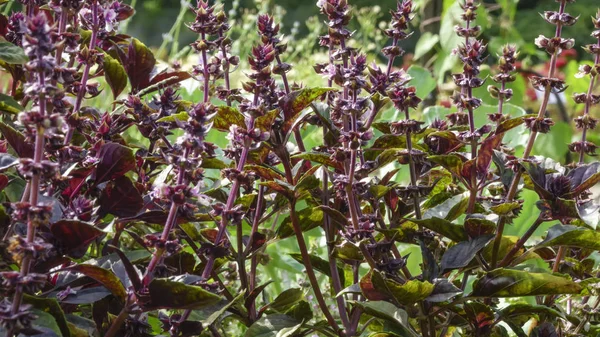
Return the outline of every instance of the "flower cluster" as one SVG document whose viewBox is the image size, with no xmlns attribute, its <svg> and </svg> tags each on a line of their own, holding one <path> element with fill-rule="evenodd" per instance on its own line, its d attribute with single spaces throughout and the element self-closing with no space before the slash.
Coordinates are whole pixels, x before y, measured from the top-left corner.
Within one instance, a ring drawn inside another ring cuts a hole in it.
<svg viewBox="0 0 600 337">
<path fill-rule="evenodd" d="M 584 50 L 594 56 L 594 65 L 584 65 L 580 67 L 578 77 L 589 76 L 590 80 L 588 91 L 585 93 L 575 93 L 573 98 L 577 104 L 583 104 L 584 108 L 583 115 L 574 119 L 577 129 L 582 130 L 582 139 L 574 142 L 569 145 L 569 151 L 579 154 L 579 164 L 583 164 L 584 160 L 584 155 L 595 156 L 598 146 L 592 142 L 587 140 L 587 134 L 588 130 L 594 130 L 598 122 L 598 119 L 590 115 L 590 109 L 594 106 L 600 104 L 600 95 L 593 93 L 594 86 L 600 73 L 600 9 L 592 20 L 595 29 L 590 36 L 596 38 L 596 43 L 591 45 L 585 46 Z"/>
<path fill-rule="evenodd" d="M 28 201 L 24 200 L 11 205 L 13 220 L 17 223 L 27 223 L 27 239 L 17 235 L 12 239 L 8 250 L 14 261 L 20 264 L 21 272 L 11 271 L 0 273 L 3 286 L 15 294 L 12 303 L 6 298 L 0 306 L 0 323 L 10 334 L 30 327 L 33 316 L 26 305 L 21 304 L 23 292 L 35 292 L 44 286 L 48 275 L 31 272 L 31 265 L 42 261 L 49 253 L 51 246 L 36 236 L 36 231 L 48 225 L 52 214 L 52 205 L 39 202 L 39 194 L 44 186 L 54 178 L 58 171 L 58 165 L 46 159 L 44 153 L 44 145 L 46 138 L 51 139 L 59 133 L 62 123 L 62 118 L 59 108 L 52 111 L 50 107 L 59 90 L 52 82 L 51 78 L 55 67 L 55 60 L 52 54 L 56 47 L 53 41 L 54 29 L 50 27 L 45 15 L 40 13 L 25 20 L 22 45 L 29 60 L 24 66 L 30 73 L 29 80 L 25 86 L 25 94 L 33 103 L 32 108 L 19 114 L 19 120 L 23 125 L 28 136 L 36 145 L 32 158 L 22 158 L 17 168 L 19 173 L 31 184 L 31 195 Z"/>
<path fill-rule="evenodd" d="M 499 100 L 499 105 L 498 112 L 488 115 L 488 118 L 493 122 L 499 122 L 505 117 L 502 110 L 503 103 L 510 101 L 513 95 L 513 90 L 506 87 L 508 83 L 513 82 L 517 79 L 513 72 L 516 70 L 515 64 L 519 54 L 516 50 L 516 47 L 511 45 L 507 45 L 503 47 L 502 54 L 499 58 L 499 62 L 498 67 L 500 72 L 492 77 L 493 81 L 500 84 L 500 88 L 490 84 L 487 89 L 491 96 Z"/>
</svg>

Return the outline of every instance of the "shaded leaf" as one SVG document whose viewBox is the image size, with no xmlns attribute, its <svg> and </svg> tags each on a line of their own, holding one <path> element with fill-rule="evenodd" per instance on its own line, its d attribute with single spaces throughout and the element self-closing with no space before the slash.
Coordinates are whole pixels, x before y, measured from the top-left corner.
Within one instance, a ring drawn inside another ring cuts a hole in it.
<svg viewBox="0 0 600 337">
<path fill-rule="evenodd" d="M 149 286 L 150 300 L 149 307 L 155 308 L 176 309 L 197 309 L 218 303 L 221 299 L 221 297 L 205 290 L 202 287 L 190 285 L 165 279 L 153 279 Z"/>
<path fill-rule="evenodd" d="M 318 209 L 314 209 L 309 207 L 297 212 L 296 213 L 302 232 L 318 227 L 323 224 L 323 220 L 324 214 L 322 210 Z M 280 226 L 277 230 L 277 238 L 283 239 L 295 235 L 292 223 L 290 218 L 288 215 L 283 221 Z"/>
<path fill-rule="evenodd" d="M 388 302 L 380 301 L 372 301 L 370 302 L 352 302 L 352 304 L 362 309 L 366 314 L 380 319 L 391 325 L 394 331 L 400 333 L 401 336 L 412 337 L 420 336 L 411 329 L 407 313 L 403 310 Z"/>
<path fill-rule="evenodd" d="M 117 276 L 113 272 L 95 265 L 87 264 L 79 264 L 67 268 L 62 270 L 75 272 L 83 274 L 86 276 L 91 278 L 98 282 L 108 289 L 112 294 L 124 300 L 126 296 L 126 291 L 123 285 Z"/>
<path fill-rule="evenodd" d="M 257 165 L 245 165 L 244 170 L 248 171 L 252 171 L 254 172 L 260 177 L 266 180 L 279 180 L 283 181 L 285 178 L 283 175 L 272 168 L 267 166 Z"/>
<path fill-rule="evenodd" d="M 76 290 L 73 290 L 73 293 L 68 294 L 66 298 L 60 300 L 61 303 L 74 304 L 89 304 L 94 303 L 112 294 L 104 287 L 91 287 L 93 288 L 88 288 Z"/>
<path fill-rule="evenodd" d="M 600 162 L 594 162 L 594 163 L 583 165 L 576 168 L 569 172 L 567 175 L 571 180 L 571 185 L 573 189 L 568 195 L 570 197 L 575 197 L 579 195 L 583 192 L 589 189 L 595 185 L 600 181 Z"/>
<path fill-rule="evenodd" d="M 100 219 L 106 214 L 111 214 L 120 217 L 128 217 L 135 216 L 142 209 L 144 202 L 140 193 L 127 176 L 122 176 L 106 185 L 99 198 L 100 207 L 98 211 Z"/>
<path fill-rule="evenodd" d="M 15 115 L 24 110 L 24 108 L 14 99 L 11 96 L 0 93 L 0 112 L 9 113 L 7 114 Z"/>
<path fill-rule="evenodd" d="M 126 88 L 127 84 L 127 74 L 125 69 L 119 61 L 111 56 L 107 52 L 104 55 L 103 67 L 105 78 L 107 83 L 110 87 L 113 94 L 113 98 L 116 99 L 122 92 Z"/>
<path fill-rule="evenodd" d="M 0 133 L 6 140 L 20 158 L 33 158 L 34 150 L 33 144 L 26 142 L 25 137 L 22 133 L 18 131 L 6 124 L 0 121 Z"/>
<path fill-rule="evenodd" d="M 105 181 L 111 180 L 122 176 L 129 171 L 135 168 L 136 163 L 135 161 L 135 157 L 131 149 L 120 144 L 111 142 L 102 146 L 97 155 L 99 159 L 94 175 L 96 184 L 99 184 Z"/>
<path fill-rule="evenodd" d="M 433 218 L 419 220 L 415 219 L 411 219 L 410 221 L 418 224 L 442 235 L 452 240 L 452 241 L 459 242 L 467 240 L 467 235 L 465 231 L 463 226 L 457 225 L 447 220 L 435 217 L 431 217 Z"/>
<path fill-rule="evenodd" d="M 434 288 L 430 295 L 424 300 L 436 303 L 443 302 L 447 301 L 456 296 L 464 292 L 446 279 L 435 279 L 434 282 Z"/>
<path fill-rule="evenodd" d="M 343 168 L 342 163 L 333 160 L 330 155 L 322 153 L 312 152 L 306 152 L 295 155 L 290 158 L 295 159 L 300 159 L 307 160 L 321 164 L 330 167 L 340 170 Z"/>
<path fill-rule="evenodd" d="M 600 250 L 600 234 L 594 230 L 586 229 L 580 227 L 569 225 L 562 225 L 558 224 L 550 228 L 546 237 L 541 243 L 536 246 L 536 248 L 559 246 L 582 248 L 594 250 Z"/>
<path fill-rule="evenodd" d="M 36 309 L 48 314 L 52 316 L 61 332 L 63 337 L 67 337 L 71 336 L 65 316 L 64 312 L 59 304 L 55 299 L 35 297 L 28 294 L 23 294 L 23 302 L 32 305 Z"/>
<path fill-rule="evenodd" d="M 318 256 L 313 254 L 309 254 L 310 261 L 313 268 L 323 274 L 331 278 L 331 270 L 328 261 Z M 289 255 L 295 260 L 300 263 L 304 264 L 302 256 L 300 253 L 290 253 Z M 340 280 L 340 282 L 343 286 L 345 283 L 344 270 L 340 267 L 337 267 Z"/>
<path fill-rule="evenodd" d="M 270 111 L 261 116 L 257 117 L 255 121 L 255 128 L 259 129 L 263 132 L 269 132 L 272 128 L 276 118 L 279 117 L 279 112 L 281 112 L 277 109 L 274 109 Z"/>
<path fill-rule="evenodd" d="M 531 117 L 535 117 L 538 115 L 534 114 L 528 114 L 530 115 L 521 116 L 502 121 L 498 126 L 495 131 L 495 134 L 498 135 L 502 133 L 504 133 L 524 123 L 526 117 L 527 118 Z"/>
<path fill-rule="evenodd" d="M 541 305 L 534 305 L 522 303 L 516 303 L 508 306 L 502 309 L 498 313 L 498 319 L 502 320 L 513 317 L 522 315 L 528 318 L 533 314 L 543 313 L 550 316 L 564 318 L 564 315 L 560 312 L 550 307 Z"/>
<path fill-rule="evenodd" d="M 289 316 L 282 314 L 275 314 L 273 315 L 268 315 L 264 316 L 257 321 L 252 324 L 245 332 L 244 337 L 277 337 L 278 331 L 289 328 L 296 327 L 299 323 L 297 320 Z"/>
<path fill-rule="evenodd" d="M 299 90 L 291 92 L 291 93 L 281 99 L 280 103 L 285 117 L 285 123 L 283 128 L 284 132 L 289 131 L 298 114 L 316 100 L 320 96 L 335 89 L 331 88 L 304 88 Z"/>
<path fill-rule="evenodd" d="M 89 245 L 99 237 L 105 234 L 104 232 L 92 224 L 77 220 L 61 220 L 50 225 L 50 230 L 55 239 L 58 241 L 59 245 L 64 251 L 66 253 L 74 257 L 79 258 L 84 255 Z"/>
<path fill-rule="evenodd" d="M 0 153 L 0 172 L 6 171 L 7 170 L 12 167 L 16 166 L 19 163 L 18 159 L 7 153 Z"/>
<path fill-rule="evenodd" d="M 497 269 L 487 273 L 482 277 L 475 281 L 472 294 L 469 296 L 482 297 L 511 297 L 566 294 L 579 294 L 583 288 L 581 286 L 567 278 L 545 273 L 537 273 L 517 270 L 501 269 Z"/>
<path fill-rule="evenodd" d="M 152 72 L 156 63 L 156 60 L 151 50 L 136 38 L 132 38 L 131 42 L 128 48 L 127 60 L 124 64 L 131 86 L 134 91 L 138 91 L 149 86 Z"/>
<path fill-rule="evenodd" d="M 22 48 L 11 43 L 6 41 L 0 41 L 0 60 L 5 62 L 9 64 L 24 64 L 29 61 L 29 59 Z"/>
<path fill-rule="evenodd" d="M 466 267 L 473 259 L 479 251 L 481 251 L 494 236 L 495 235 L 485 235 L 473 239 L 469 241 L 460 242 L 447 250 L 442 257 L 441 264 L 442 273 L 451 270 Z"/>
<path fill-rule="evenodd" d="M 299 302 L 304 299 L 304 294 L 302 290 L 303 289 L 295 288 L 285 290 L 280 294 L 270 303 L 269 302 L 269 307 L 274 310 L 283 313 L 290 309 Z"/>
</svg>

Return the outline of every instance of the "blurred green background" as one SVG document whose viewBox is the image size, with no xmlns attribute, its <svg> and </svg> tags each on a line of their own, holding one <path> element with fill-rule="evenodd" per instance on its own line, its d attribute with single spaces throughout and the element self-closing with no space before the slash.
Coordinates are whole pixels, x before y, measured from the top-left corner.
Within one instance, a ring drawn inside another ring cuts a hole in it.
<svg viewBox="0 0 600 337">
<path fill-rule="evenodd" d="M 234 12 L 238 15 L 248 12 L 268 12 L 280 16 L 283 31 L 289 35 L 295 28 L 302 37 L 310 31 L 305 22 L 312 16 L 319 15 L 315 0 L 224 0 L 219 2 L 223 4 L 230 15 Z M 168 31 L 177 17 L 181 7 L 181 1 L 175 0 L 134 0 L 137 13 L 130 23 L 129 28 L 132 35 L 137 36 L 151 46 L 159 46 L 163 40 L 163 34 Z M 520 34 L 525 41 L 532 41 L 540 34 L 551 35 L 553 27 L 540 20 L 539 14 L 556 7 L 553 0 L 485 0 L 484 4 L 496 8 L 495 15 L 501 15 L 500 10 L 502 2 L 517 2 L 517 8 L 513 29 Z M 592 28 L 589 16 L 593 15 L 600 4 L 599 0 L 579 0 L 569 6 L 569 12 L 575 15 L 582 15 L 582 19 L 565 34 L 579 42 L 591 41 L 589 34 Z M 382 14 L 387 14 L 390 9 L 396 5 L 396 0 L 349 0 L 350 4 L 356 9 L 374 6 L 379 6 Z M 443 9 L 456 0 L 414 0 L 421 7 L 431 11 L 429 17 L 441 17 Z M 192 42 L 195 38 L 192 33 L 182 30 L 180 37 L 182 45 Z M 192 13 L 186 13 L 185 22 L 193 20 Z M 433 19 L 432 25 L 439 24 L 439 20 Z M 131 0 L 127 0 L 123 2 L 131 3 Z"/>
</svg>

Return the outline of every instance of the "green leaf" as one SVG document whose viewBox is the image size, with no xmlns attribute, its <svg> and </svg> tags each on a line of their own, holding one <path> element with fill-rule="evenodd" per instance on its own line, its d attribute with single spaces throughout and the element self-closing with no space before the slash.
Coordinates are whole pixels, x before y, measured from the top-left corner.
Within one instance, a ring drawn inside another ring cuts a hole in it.
<svg viewBox="0 0 600 337">
<path fill-rule="evenodd" d="M 333 160 L 330 155 L 322 153 L 310 152 L 306 152 L 291 156 L 292 159 L 300 159 L 307 160 L 328 166 L 334 168 L 339 169 L 343 169 L 342 164 L 339 162 Z"/>
<path fill-rule="evenodd" d="M 41 333 L 33 336 L 42 337 L 49 337 L 60 336 L 64 337 L 54 317 L 50 314 L 46 312 L 42 311 L 38 309 L 32 309 L 31 313 L 37 317 L 35 320 L 33 320 L 31 328 L 41 331 Z M 0 334 L 2 333 L 2 329 L 0 327 Z M 19 334 L 19 336 L 24 336 L 23 334 Z"/>
<path fill-rule="evenodd" d="M 219 318 L 225 314 L 228 309 L 235 305 L 242 300 L 245 295 L 245 292 L 241 292 L 229 302 L 225 300 L 223 300 L 218 303 L 217 304 L 205 307 L 199 310 L 192 310 L 192 313 L 190 315 L 190 320 L 198 321 L 202 322 L 203 325 L 208 326 L 214 324 Z"/>
<path fill-rule="evenodd" d="M 111 56 L 107 53 L 104 53 L 103 67 L 105 78 L 112 91 L 114 100 L 118 97 L 127 86 L 127 74 L 122 64 L 116 59 Z"/>
<path fill-rule="evenodd" d="M 414 219 L 409 220 L 424 227 L 440 234 L 446 237 L 455 242 L 459 242 L 467 240 L 467 235 L 465 231 L 463 226 L 455 224 L 447 220 L 435 217 L 430 218 L 418 220 Z"/>
<path fill-rule="evenodd" d="M 267 166 L 259 165 L 245 165 L 244 170 L 248 171 L 252 171 L 256 173 L 257 175 L 265 180 L 284 180 L 285 178 L 282 174 L 276 171 L 272 168 Z"/>
<path fill-rule="evenodd" d="M 276 192 L 285 197 L 289 200 L 294 199 L 295 195 L 294 191 L 294 187 L 287 183 L 283 181 L 277 180 L 273 180 L 275 181 L 268 181 L 260 183 L 260 185 L 268 187 L 272 191 Z"/>
<path fill-rule="evenodd" d="M 11 97 L 11 96 L 0 93 L 0 112 L 2 112 L 10 114 L 15 115 L 24 110 L 24 108 L 15 100 Z"/>
<path fill-rule="evenodd" d="M 546 273 L 537 273 L 525 271 L 504 269 L 496 269 L 486 274 L 475 282 L 471 296 L 478 297 L 512 297 L 565 294 L 577 294 L 581 292 L 583 287 L 567 278 Z"/>
<path fill-rule="evenodd" d="M 313 268 L 323 274 L 331 278 L 331 270 L 328 261 L 318 256 L 313 254 L 309 254 L 310 261 Z M 300 263 L 304 264 L 302 256 L 300 253 L 290 253 L 289 255 L 295 260 Z M 344 270 L 340 267 L 337 267 L 340 280 L 340 282 L 343 286 L 345 283 Z"/>
<path fill-rule="evenodd" d="M 339 211 L 333 208 L 327 206 L 321 205 L 316 208 L 321 210 L 330 217 L 328 218 L 342 227 L 340 228 L 345 228 L 348 224 L 348 218 L 345 216 Z"/>
<path fill-rule="evenodd" d="M 292 288 L 284 291 L 275 298 L 269 305 L 270 308 L 278 312 L 283 313 L 290 309 L 299 302 L 304 299 L 304 294 L 302 289 L 296 288 Z"/>
<path fill-rule="evenodd" d="M 300 323 L 296 320 L 289 316 L 282 314 L 276 314 L 272 315 L 268 315 L 264 316 L 253 324 L 245 331 L 244 337 L 277 337 L 278 331 L 290 328 L 295 327 Z"/>
<path fill-rule="evenodd" d="M 464 292 L 446 279 L 435 279 L 434 289 L 430 295 L 424 300 L 436 303 L 443 302 L 447 301 L 456 296 Z"/>
<path fill-rule="evenodd" d="M 255 127 L 259 129 L 264 132 L 268 132 L 272 129 L 274 121 L 278 116 L 279 118 L 280 110 L 276 109 L 274 109 L 270 111 L 261 116 L 257 117 L 255 121 Z"/>
<path fill-rule="evenodd" d="M 538 135 L 536 143 L 535 141 L 533 154 L 543 156 L 549 158 L 563 158 L 568 152 L 568 143 L 570 145 L 573 134 L 573 128 L 569 123 L 561 121 L 556 121 L 554 126 L 551 128 L 551 132 Z"/>
<path fill-rule="evenodd" d="M 25 294 L 24 293 L 23 302 L 27 304 L 32 305 L 34 308 L 50 315 L 54 318 L 56 324 L 61 332 L 63 337 L 69 337 L 71 336 L 69 328 L 63 311 L 56 299 L 45 298 L 41 298 Z"/>
<path fill-rule="evenodd" d="M 9 64 L 24 64 L 29 61 L 29 59 L 22 48 L 11 43 L 6 41 L 0 41 L 0 60 L 1 60 Z"/>
<path fill-rule="evenodd" d="M 426 54 L 433 49 L 433 47 L 440 41 L 439 35 L 428 32 L 424 32 L 419 39 L 416 44 L 415 49 L 414 60 L 417 60 Z"/>
<path fill-rule="evenodd" d="M 466 267 L 471 262 L 478 252 L 480 252 L 495 235 L 485 235 L 473 239 L 469 241 L 463 241 L 449 248 L 442 257 L 441 262 L 441 267 L 442 273 L 451 270 Z"/>
<path fill-rule="evenodd" d="M 358 244 L 344 240 L 342 243 L 335 245 L 332 255 L 337 258 L 341 259 L 358 261 L 362 261 L 364 257 L 363 256 Z"/>
<path fill-rule="evenodd" d="M 594 230 L 586 229 L 570 225 L 559 225 L 552 226 L 548 231 L 548 233 L 544 241 L 537 245 L 536 248 L 550 247 L 557 246 L 562 246 L 580 248 L 595 250 L 600 250 L 600 233 Z"/>
<path fill-rule="evenodd" d="M 433 76 L 430 71 L 422 67 L 415 65 L 411 65 L 407 71 L 407 72 L 411 77 L 410 85 L 414 85 L 417 90 L 417 95 L 423 98 L 427 97 L 437 86 L 436 80 Z"/>
<path fill-rule="evenodd" d="M 461 158 L 456 155 L 435 155 L 427 157 L 429 160 L 440 165 L 449 171 L 454 176 L 458 178 L 462 177 L 463 162 L 462 162 Z"/>
<path fill-rule="evenodd" d="M 379 272 L 373 272 L 371 279 L 375 288 L 388 294 L 394 298 L 398 304 L 411 305 L 428 297 L 434 291 L 434 285 L 426 281 L 414 280 L 409 280 L 402 284 L 390 279 L 386 278 Z"/>
<path fill-rule="evenodd" d="M 411 329 L 409 321 L 408 314 L 403 310 L 388 302 L 382 301 L 371 301 L 367 302 L 350 302 L 354 305 L 362 309 L 367 314 L 382 320 L 392 326 L 393 332 L 399 333 L 402 336 L 411 337 L 415 337 L 419 336 L 416 332 Z"/>
<path fill-rule="evenodd" d="M 80 273 L 84 275 L 93 279 L 101 284 L 105 287 L 114 295 L 124 300 L 127 295 L 126 291 L 123 285 L 117 276 L 113 272 L 95 265 L 85 264 L 78 264 L 62 270 L 65 270 Z"/>
<path fill-rule="evenodd" d="M 534 114 L 528 114 L 530 115 L 526 115 L 517 117 L 502 121 L 498 126 L 495 131 L 495 134 L 500 134 L 506 132 L 523 124 L 524 123 L 524 119 L 530 117 L 535 117 L 538 115 Z"/>
<path fill-rule="evenodd" d="M 322 88 L 305 88 L 292 92 L 282 99 L 282 104 L 281 106 L 284 113 L 285 121 L 282 129 L 285 135 L 289 132 L 297 119 L 300 112 L 306 108 L 320 96 L 335 89 L 331 88 Z"/>
<path fill-rule="evenodd" d="M 213 127 L 218 130 L 226 132 L 229 132 L 229 130 L 232 125 L 236 125 L 241 127 L 246 128 L 246 124 L 244 115 L 237 110 L 236 108 L 227 106 L 221 106 L 217 108 L 217 113 L 214 119 Z"/>
<path fill-rule="evenodd" d="M 527 318 L 531 317 L 532 314 L 539 314 L 537 313 L 545 314 L 550 316 L 564 318 L 564 314 L 550 307 L 541 305 L 534 305 L 522 303 L 516 303 L 508 306 L 504 308 L 498 312 L 498 319 L 502 320 L 513 317 L 521 316 L 525 316 Z"/>
<path fill-rule="evenodd" d="M 314 209 L 309 207 L 297 212 L 296 213 L 302 232 L 305 232 L 311 229 L 321 226 L 323 223 L 323 219 L 324 215 L 323 211 L 319 209 Z M 283 221 L 277 231 L 277 238 L 283 239 L 295 235 L 291 220 L 288 215 Z"/>
<path fill-rule="evenodd" d="M 183 111 L 178 113 L 163 117 L 158 119 L 157 122 L 172 122 L 181 121 L 183 122 L 188 120 L 189 118 L 187 111 Z"/>
<path fill-rule="evenodd" d="M 200 286 L 187 285 L 181 282 L 177 282 L 166 279 L 153 279 L 149 286 L 150 300 L 149 306 L 153 308 L 180 309 L 197 309 L 218 303 L 221 299 L 221 297 L 205 290 Z"/>
</svg>

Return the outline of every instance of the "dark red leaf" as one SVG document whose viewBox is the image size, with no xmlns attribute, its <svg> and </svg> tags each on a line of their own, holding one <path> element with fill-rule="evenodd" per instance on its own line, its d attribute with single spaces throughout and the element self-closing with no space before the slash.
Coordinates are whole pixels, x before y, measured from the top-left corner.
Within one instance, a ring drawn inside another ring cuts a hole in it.
<svg viewBox="0 0 600 337">
<path fill-rule="evenodd" d="M 122 3 L 120 3 L 118 8 L 117 15 L 116 19 L 119 21 L 123 21 L 129 18 L 135 14 L 135 9 L 129 5 Z"/>
<path fill-rule="evenodd" d="M 151 50 L 138 40 L 132 37 L 128 50 L 127 62 L 124 65 L 132 87 L 132 91 L 138 91 L 141 89 L 145 88 L 149 85 L 152 73 L 156 64 L 156 60 Z"/>
<path fill-rule="evenodd" d="M 76 191 L 82 182 L 93 172 L 93 168 L 80 168 L 82 169 L 73 170 L 69 175 L 68 186 L 62 191 L 62 196 L 66 198 L 70 198 Z"/>
<path fill-rule="evenodd" d="M 8 184 L 9 180 L 7 176 L 3 174 L 0 174 L 0 193 Z"/>
<path fill-rule="evenodd" d="M 129 178 L 121 176 L 113 182 L 109 183 L 100 195 L 99 200 L 100 204 L 100 208 L 98 212 L 101 218 L 108 213 L 119 217 L 128 217 L 136 215 L 142 208 L 144 204 L 144 202 L 140 193 L 135 187 Z"/>
<path fill-rule="evenodd" d="M 490 165 L 495 148 L 501 143 L 502 137 L 494 135 L 489 137 L 488 137 L 483 141 L 478 153 L 477 158 L 477 170 L 480 175 L 486 175 Z"/>
<path fill-rule="evenodd" d="M 50 230 L 54 237 L 67 254 L 74 257 L 81 257 L 76 255 L 80 255 L 83 250 L 84 254 L 88 246 L 97 238 L 104 234 L 101 230 L 88 223 L 77 220 L 61 220 L 51 225 Z"/>
<path fill-rule="evenodd" d="M 18 131 L 6 124 L 0 122 L 0 133 L 6 140 L 14 150 L 20 158 L 33 158 L 34 150 L 33 144 L 26 142 L 25 137 L 22 133 Z"/>
<path fill-rule="evenodd" d="M 106 143 L 100 150 L 98 154 L 99 161 L 94 174 L 96 184 L 123 176 L 127 172 L 135 168 L 136 164 L 134 155 L 131 149 L 116 143 Z"/>
<path fill-rule="evenodd" d="M 118 248 L 114 246 L 110 246 L 120 258 L 130 281 L 136 291 L 140 290 L 142 284 L 138 274 L 135 268 L 131 262 L 123 252 Z"/>
<path fill-rule="evenodd" d="M 178 83 L 187 79 L 191 78 L 191 74 L 189 72 L 181 71 L 175 71 L 169 72 L 165 70 L 157 74 L 150 79 L 149 85 L 153 85 L 162 82 L 165 87 Z"/>
</svg>

